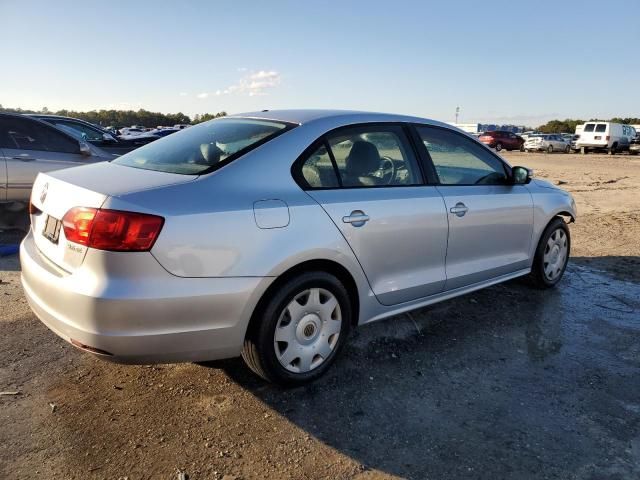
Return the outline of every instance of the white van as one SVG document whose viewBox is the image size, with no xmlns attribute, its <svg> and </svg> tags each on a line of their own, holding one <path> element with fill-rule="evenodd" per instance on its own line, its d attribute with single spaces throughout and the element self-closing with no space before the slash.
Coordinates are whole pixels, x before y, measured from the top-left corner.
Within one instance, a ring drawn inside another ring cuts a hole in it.
<svg viewBox="0 0 640 480">
<path fill-rule="evenodd" d="M 629 146 L 634 138 L 636 133 L 634 128 L 629 125 L 625 125 L 617 123 L 592 121 L 576 127 L 576 134 L 581 135 L 576 141 L 576 147 L 583 155 L 589 151 L 602 151 L 606 150 L 609 154 L 614 154 L 618 152 L 629 150 Z M 579 127 L 582 127 L 582 132 L 578 131 Z"/>
</svg>

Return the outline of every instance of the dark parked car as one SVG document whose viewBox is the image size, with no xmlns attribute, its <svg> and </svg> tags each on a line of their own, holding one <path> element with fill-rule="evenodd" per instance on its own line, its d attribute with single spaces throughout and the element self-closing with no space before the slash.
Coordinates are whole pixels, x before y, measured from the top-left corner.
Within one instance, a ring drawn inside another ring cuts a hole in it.
<svg viewBox="0 0 640 480">
<path fill-rule="evenodd" d="M 31 114 L 30 116 L 53 125 L 72 134 L 78 132 L 84 140 L 101 149 L 112 154 L 121 155 L 129 152 L 137 148 L 160 138 L 159 136 L 153 136 L 149 135 L 139 138 L 122 139 L 117 137 L 111 132 L 91 123 L 79 119 L 68 117 L 53 115 Z"/>
<path fill-rule="evenodd" d="M 490 147 L 495 149 L 500 152 L 503 148 L 510 151 L 513 150 L 523 150 L 524 143 L 524 139 L 518 135 L 507 131 L 488 131 L 479 136 L 479 141 Z"/>
<path fill-rule="evenodd" d="M 16 202 L 25 203 L 29 201 L 33 183 L 38 173 L 115 159 L 112 155 L 95 146 L 88 143 L 77 134 L 71 134 L 64 130 L 25 115 L 0 113 L 0 202 Z"/>
</svg>

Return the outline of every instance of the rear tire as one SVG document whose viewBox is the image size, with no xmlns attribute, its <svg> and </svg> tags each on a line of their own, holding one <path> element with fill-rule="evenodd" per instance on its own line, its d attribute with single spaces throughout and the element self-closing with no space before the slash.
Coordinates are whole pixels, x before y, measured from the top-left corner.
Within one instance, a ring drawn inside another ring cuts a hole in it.
<svg viewBox="0 0 640 480">
<path fill-rule="evenodd" d="M 317 271 L 305 273 L 290 279 L 280 286 L 255 315 L 246 335 L 242 356 L 248 367 L 259 376 L 266 380 L 283 385 L 296 386 L 311 382 L 323 375 L 331 366 L 339 354 L 346 341 L 352 321 L 352 309 L 347 290 L 337 277 L 325 272 Z"/>
<path fill-rule="evenodd" d="M 546 289 L 554 287 L 562 278 L 568 262 L 571 244 L 569 228 L 562 218 L 556 217 L 548 224 L 541 237 L 536 250 L 529 279 L 534 287 L 541 289 Z"/>
<path fill-rule="evenodd" d="M 524 145 L 521 145 L 519 149 L 520 152 L 525 152 L 525 150 Z"/>
<path fill-rule="evenodd" d="M 547 149 L 547 152 L 550 154 L 552 154 L 554 150 L 552 145 L 549 145 Z"/>
<path fill-rule="evenodd" d="M 498 142 L 495 147 L 495 150 L 498 152 L 502 150 L 503 148 L 503 147 L 502 143 Z"/>
<path fill-rule="evenodd" d="M 617 144 L 613 144 L 608 150 L 608 155 L 615 155 L 617 151 Z"/>
<path fill-rule="evenodd" d="M 570 146 L 567 146 L 565 149 L 565 153 L 568 154 L 572 151 L 571 150 Z"/>
</svg>

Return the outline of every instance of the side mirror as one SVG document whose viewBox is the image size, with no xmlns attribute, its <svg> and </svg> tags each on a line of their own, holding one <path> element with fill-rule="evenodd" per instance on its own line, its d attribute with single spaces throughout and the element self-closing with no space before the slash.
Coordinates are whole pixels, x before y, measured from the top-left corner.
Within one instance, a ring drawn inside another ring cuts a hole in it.
<svg viewBox="0 0 640 480">
<path fill-rule="evenodd" d="M 79 149 L 81 154 L 85 156 L 90 156 L 92 155 L 92 151 L 90 147 L 86 142 L 80 140 L 79 145 Z"/>
<path fill-rule="evenodd" d="M 527 184 L 530 182 L 533 175 L 533 171 L 525 167 L 520 166 L 516 166 L 512 168 L 512 181 L 514 185 L 522 185 Z"/>
<path fill-rule="evenodd" d="M 108 133 L 104 133 L 103 136 L 103 141 L 108 142 L 112 142 L 110 143 L 116 142 L 116 139 L 112 135 Z"/>
</svg>

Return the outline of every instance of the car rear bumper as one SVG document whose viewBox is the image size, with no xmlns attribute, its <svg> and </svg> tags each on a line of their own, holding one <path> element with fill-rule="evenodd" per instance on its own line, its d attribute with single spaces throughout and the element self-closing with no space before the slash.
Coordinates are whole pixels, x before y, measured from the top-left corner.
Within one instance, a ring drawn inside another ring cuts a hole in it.
<svg viewBox="0 0 640 480">
<path fill-rule="evenodd" d="M 41 321 L 56 334 L 76 346 L 109 360 L 124 363 L 146 363 L 211 360 L 238 356 L 241 351 L 247 326 L 255 305 L 273 279 L 269 277 L 183 278 L 174 276 L 165 271 L 148 252 L 128 253 L 89 251 L 83 265 L 73 273 L 63 272 L 40 253 L 30 232 L 21 244 L 22 283 L 29 305 Z"/>
</svg>

